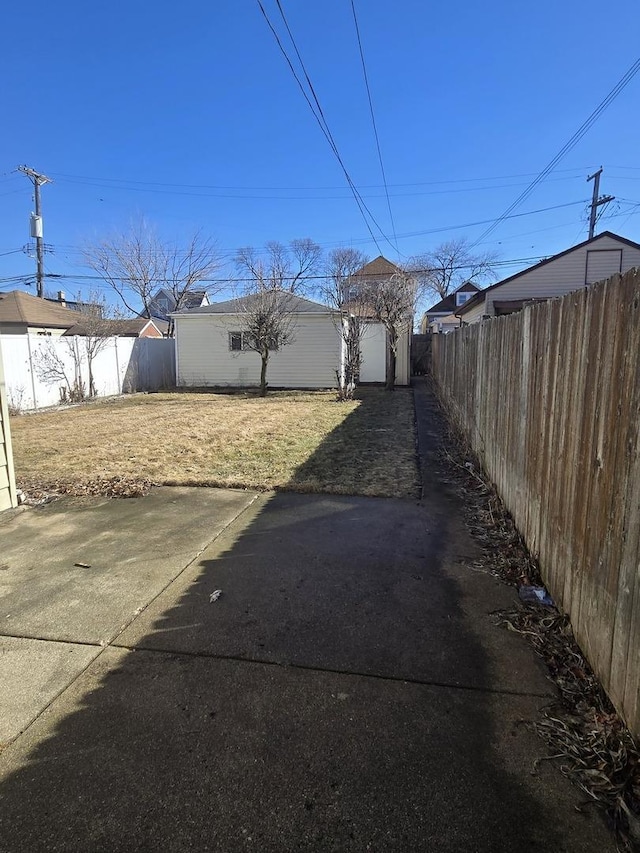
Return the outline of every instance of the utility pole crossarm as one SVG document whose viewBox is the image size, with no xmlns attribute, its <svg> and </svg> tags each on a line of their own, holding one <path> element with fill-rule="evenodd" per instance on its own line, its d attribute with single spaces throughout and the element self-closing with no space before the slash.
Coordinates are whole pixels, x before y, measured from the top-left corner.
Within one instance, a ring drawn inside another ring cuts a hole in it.
<svg viewBox="0 0 640 853">
<path fill-rule="evenodd" d="M 26 175 L 32 182 L 34 186 L 35 214 L 35 220 L 32 219 L 32 232 L 31 236 L 35 237 L 36 241 L 37 273 L 37 296 L 44 299 L 44 248 L 41 209 L 41 204 L 40 187 L 45 184 L 52 182 L 50 178 L 25 165 L 17 166 L 17 170 Z"/>
</svg>

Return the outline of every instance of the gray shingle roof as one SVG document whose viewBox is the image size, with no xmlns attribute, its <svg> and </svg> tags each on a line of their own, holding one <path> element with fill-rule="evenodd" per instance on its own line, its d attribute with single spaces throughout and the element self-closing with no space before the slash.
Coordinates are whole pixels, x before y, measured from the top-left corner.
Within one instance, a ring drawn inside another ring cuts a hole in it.
<svg viewBox="0 0 640 853">
<path fill-rule="evenodd" d="M 186 315 L 217 314 L 240 314 L 247 310 L 255 298 L 251 293 L 250 295 L 208 305 L 182 310 L 172 315 L 178 317 Z M 282 297 L 287 303 L 287 310 L 293 313 L 318 314 L 325 314 L 332 313 L 330 308 L 322 304 L 290 293 L 282 290 Z"/>
</svg>

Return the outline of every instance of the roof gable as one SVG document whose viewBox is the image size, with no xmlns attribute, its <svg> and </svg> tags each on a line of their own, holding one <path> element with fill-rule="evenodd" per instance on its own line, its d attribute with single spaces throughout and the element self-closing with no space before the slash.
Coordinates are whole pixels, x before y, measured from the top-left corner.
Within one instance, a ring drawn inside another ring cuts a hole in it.
<svg viewBox="0 0 640 853">
<path fill-rule="evenodd" d="M 360 276 L 364 277 L 377 276 L 389 276 L 401 272 L 400 268 L 381 255 L 366 264 L 353 274 L 355 277 Z"/>
<path fill-rule="evenodd" d="M 457 306 L 455 297 L 458 292 L 477 292 L 481 289 L 473 282 L 467 281 L 430 308 L 425 311 L 425 314 L 448 314 L 453 312 Z"/>
</svg>

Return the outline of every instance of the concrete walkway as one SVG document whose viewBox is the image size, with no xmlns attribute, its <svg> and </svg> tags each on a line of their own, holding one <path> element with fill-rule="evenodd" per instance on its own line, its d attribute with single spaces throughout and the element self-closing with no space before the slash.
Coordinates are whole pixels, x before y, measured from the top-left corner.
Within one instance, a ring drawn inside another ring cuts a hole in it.
<svg viewBox="0 0 640 853">
<path fill-rule="evenodd" d="M 0 737 L 8 744 L 0 756 L 0 851 L 264 851 L 532 851 L 602 853 L 616 848 L 598 815 L 574 809 L 584 798 L 546 761 L 532 774 L 534 760 L 546 751 L 529 724 L 555 693 L 537 659 L 519 636 L 495 627 L 490 612 L 513 603 L 514 593 L 492 578 L 469 569 L 477 551 L 462 522 L 458 500 L 429 476 L 430 458 L 441 428 L 424 386 L 415 390 L 425 484 L 423 500 L 409 501 L 192 489 L 156 489 L 146 498 L 130 500 L 68 499 L 0 519 L 0 684 Z"/>
</svg>

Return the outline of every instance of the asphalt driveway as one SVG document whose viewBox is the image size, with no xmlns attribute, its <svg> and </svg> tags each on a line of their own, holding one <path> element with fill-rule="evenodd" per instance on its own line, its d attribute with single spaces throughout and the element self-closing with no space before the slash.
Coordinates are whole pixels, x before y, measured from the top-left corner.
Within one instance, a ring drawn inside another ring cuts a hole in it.
<svg viewBox="0 0 640 853">
<path fill-rule="evenodd" d="M 612 838 L 594 811 L 577 812 L 580 794 L 548 761 L 532 772 L 545 747 L 530 725 L 555 692 L 534 654 L 518 635 L 498 629 L 490 613 L 513 602 L 513 592 L 488 575 L 470 571 L 476 553 L 451 494 L 431 481 L 421 501 L 165 488 L 133 500 L 68 499 L 1 518 L 0 625 L 1 730 L 6 745 L 0 757 L 0 850 L 5 851 L 312 851 L 614 851 Z"/>
</svg>

